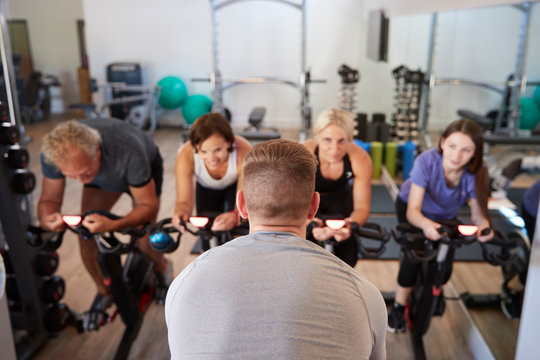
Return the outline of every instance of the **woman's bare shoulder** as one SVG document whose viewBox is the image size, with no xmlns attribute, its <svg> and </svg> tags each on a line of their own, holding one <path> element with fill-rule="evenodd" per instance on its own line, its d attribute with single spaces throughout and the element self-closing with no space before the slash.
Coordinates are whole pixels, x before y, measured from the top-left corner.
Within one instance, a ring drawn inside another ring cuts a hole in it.
<svg viewBox="0 0 540 360">
<path fill-rule="evenodd" d="M 314 152 L 316 147 L 317 147 L 317 143 L 313 140 L 312 139 L 308 139 L 303 143 L 308 149 L 309 150 L 313 153 Z"/>
</svg>

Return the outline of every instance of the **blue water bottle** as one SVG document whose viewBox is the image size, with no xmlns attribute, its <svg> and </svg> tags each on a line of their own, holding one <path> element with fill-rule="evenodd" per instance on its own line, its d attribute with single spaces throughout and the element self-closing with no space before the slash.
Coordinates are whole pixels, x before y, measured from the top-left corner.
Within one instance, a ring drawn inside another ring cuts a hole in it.
<svg viewBox="0 0 540 360">
<path fill-rule="evenodd" d="M 166 253 L 171 251 L 170 250 L 174 247 L 175 243 L 175 242 L 172 237 L 168 234 L 164 232 L 158 231 L 159 232 L 155 232 L 150 235 L 150 244 L 155 250 Z"/>
<path fill-rule="evenodd" d="M 404 181 L 409 178 L 411 169 L 412 169 L 415 157 L 416 146 L 412 141 L 408 141 L 404 144 L 403 149 L 403 160 L 402 175 L 403 181 Z"/>
</svg>

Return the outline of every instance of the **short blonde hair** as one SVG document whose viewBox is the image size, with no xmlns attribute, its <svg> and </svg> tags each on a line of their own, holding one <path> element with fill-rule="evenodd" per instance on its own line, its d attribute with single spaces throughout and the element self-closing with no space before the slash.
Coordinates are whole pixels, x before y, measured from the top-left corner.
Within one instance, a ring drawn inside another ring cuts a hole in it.
<svg viewBox="0 0 540 360">
<path fill-rule="evenodd" d="M 304 145 L 291 141 L 279 139 L 264 142 L 256 145 L 246 156 L 243 166 L 243 189 L 247 208 L 251 217 L 265 219 L 269 221 L 294 220 L 305 221 L 315 189 L 315 175 L 317 164 L 316 158 Z"/>
<path fill-rule="evenodd" d="M 89 157 L 95 157 L 97 149 L 102 142 L 101 136 L 97 130 L 75 120 L 71 120 L 58 125 L 49 133 L 44 137 L 42 147 L 42 152 L 47 162 L 57 164 L 64 162 L 68 159 L 74 147 L 78 148 L 85 152 Z"/>
<path fill-rule="evenodd" d="M 313 128 L 313 133 L 315 137 L 326 128 L 331 125 L 335 125 L 340 127 L 344 130 L 347 135 L 349 141 L 351 141 L 353 137 L 354 131 L 354 116 L 349 112 L 345 110 L 336 108 L 330 108 L 321 112 L 318 117 Z"/>
</svg>

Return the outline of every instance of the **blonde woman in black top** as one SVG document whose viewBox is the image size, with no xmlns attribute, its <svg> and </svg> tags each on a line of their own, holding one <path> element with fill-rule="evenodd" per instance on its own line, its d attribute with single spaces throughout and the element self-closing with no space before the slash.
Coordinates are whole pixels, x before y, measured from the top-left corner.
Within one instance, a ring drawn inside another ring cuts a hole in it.
<svg viewBox="0 0 540 360">
<path fill-rule="evenodd" d="M 369 216 L 371 193 L 372 161 L 368 153 L 352 142 L 354 125 L 353 116 L 350 112 L 341 109 L 331 108 L 322 112 L 318 117 L 313 129 L 315 139 L 306 141 L 305 145 L 317 158 L 319 162 L 316 175 L 316 191 L 320 193 L 321 199 L 319 210 L 315 220 L 320 226 L 313 228 L 312 239 L 321 242 L 333 237 L 337 242 L 334 248 L 335 255 L 353 267 L 357 261 L 357 243 L 350 235 L 350 223 L 355 222 L 362 226 Z M 345 218 L 347 226 L 338 230 L 333 230 L 325 226 L 320 217 L 324 215 Z"/>
</svg>

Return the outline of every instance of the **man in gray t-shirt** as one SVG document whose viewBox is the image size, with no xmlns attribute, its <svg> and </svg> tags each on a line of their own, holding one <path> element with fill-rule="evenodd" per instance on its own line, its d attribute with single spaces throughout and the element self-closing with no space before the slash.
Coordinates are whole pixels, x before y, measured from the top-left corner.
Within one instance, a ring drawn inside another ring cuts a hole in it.
<svg viewBox="0 0 540 360">
<path fill-rule="evenodd" d="M 189 265 L 172 283 L 167 295 L 165 308 L 169 345 L 173 359 L 261 359 L 381 359 L 385 358 L 386 308 L 380 292 L 362 276 L 341 260 L 305 239 L 306 224 L 318 212 L 319 194 L 314 192 L 316 160 L 303 145 L 285 140 L 276 140 L 256 145 L 246 157 L 243 166 L 243 189 L 236 195 L 239 214 L 250 221 L 250 235 L 238 238 L 226 244 L 206 252 Z"/>
<path fill-rule="evenodd" d="M 110 210 L 124 191 L 133 198 L 133 210 L 120 219 L 114 220 L 98 214 L 92 214 L 85 217 L 83 224 L 91 233 L 98 233 L 142 225 L 155 221 L 158 212 L 163 172 L 162 160 L 157 147 L 149 136 L 126 122 L 114 119 L 90 119 L 92 120 L 70 121 L 59 124 L 44 138 L 41 158 L 43 175 L 42 190 L 38 205 L 38 215 L 41 227 L 49 231 L 63 231 L 66 227 L 60 213 L 64 195 L 66 177 L 75 179 L 84 184 L 81 203 L 81 214 L 93 210 Z M 79 240 L 80 250 L 84 265 L 95 282 L 98 293 L 92 305 L 91 312 L 100 313 L 112 301 L 97 260 L 98 249 L 94 241 Z M 147 236 L 138 240 L 137 246 L 154 261 L 154 267 L 165 288 L 169 265 L 163 254 L 151 249 Z"/>
</svg>

